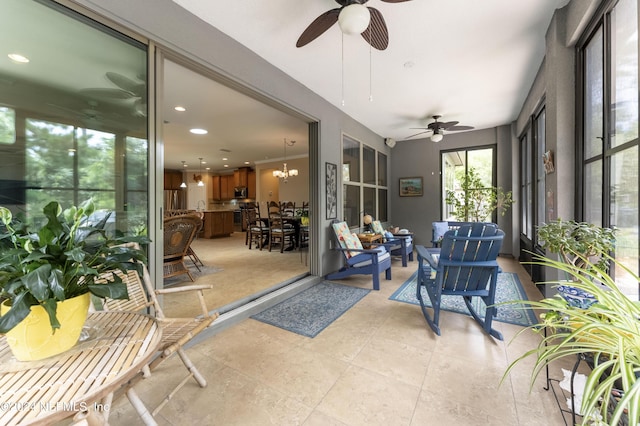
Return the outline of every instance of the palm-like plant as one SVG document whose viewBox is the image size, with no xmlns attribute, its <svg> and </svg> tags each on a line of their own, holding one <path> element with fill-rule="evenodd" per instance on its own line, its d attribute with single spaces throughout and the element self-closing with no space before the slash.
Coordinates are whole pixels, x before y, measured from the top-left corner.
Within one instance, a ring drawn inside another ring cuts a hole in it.
<svg viewBox="0 0 640 426">
<path fill-rule="evenodd" d="M 36 230 L 15 219 L 8 208 L 0 207 L 0 299 L 8 299 L 10 309 L 0 319 L 0 333 L 5 333 L 13 328 L 29 314 L 32 306 L 40 305 L 48 312 L 53 330 L 60 327 L 56 314 L 57 302 L 88 293 L 103 298 L 123 299 L 128 297 L 126 286 L 117 275 L 113 273 L 113 281 L 96 283 L 105 272 L 119 270 L 123 272 L 142 269 L 139 262 L 146 262 L 146 255 L 140 250 L 120 245 L 132 241 L 140 243 L 148 242 L 147 237 L 109 237 L 104 229 L 108 215 L 96 224 L 91 224 L 90 219 L 95 210 L 92 199 L 63 210 L 58 202 L 52 201 L 44 207 L 43 212 L 47 220 L 45 224 Z"/>
<path fill-rule="evenodd" d="M 521 333 L 530 329 L 540 334 L 545 328 L 552 332 L 543 337 L 538 347 L 527 352 L 513 362 L 503 376 L 503 381 L 514 366 L 524 358 L 534 356 L 536 361 L 531 377 L 531 386 L 545 366 L 561 358 L 589 353 L 593 358 L 593 368 L 587 379 L 583 395 L 581 413 L 590 413 L 599 411 L 606 424 L 617 425 L 623 415 L 627 415 L 629 424 L 640 424 L 640 302 L 631 300 L 621 292 L 606 270 L 589 263 L 589 259 L 575 253 L 580 259 L 580 266 L 535 255 L 533 264 L 555 268 L 566 273 L 574 280 L 571 285 L 593 295 L 598 301 L 587 309 L 577 307 L 558 295 L 538 301 L 521 301 L 531 308 L 544 310 L 540 323 L 524 329 Z M 614 411 L 610 412 L 609 402 L 615 388 L 619 390 L 621 397 L 616 402 Z M 604 254 L 607 261 L 613 262 L 640 282 L 640 278 L 622 264 Z"/>
</svg>

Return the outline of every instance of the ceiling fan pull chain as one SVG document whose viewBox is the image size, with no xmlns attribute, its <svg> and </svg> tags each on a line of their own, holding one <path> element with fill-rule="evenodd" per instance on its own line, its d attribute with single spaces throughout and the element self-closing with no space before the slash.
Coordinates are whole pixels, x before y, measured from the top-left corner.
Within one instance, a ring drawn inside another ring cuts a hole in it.
<svg viewBox="0 0 640 426">
<path fill-rule="evenodd" d="M 370 25 L 369 30 L 369 66 L 370 70 L 369 75 L 369 102 L 373 102 L 372 89 L 372 46 L 371 42 L 372 36 L 372 29 Z"/>
<path fill-rule="evenodd" d="M 341 91 L 342 91 L 341 95 L 342 99 L 341 102 L 342 106 L 345 106 L 344 91 L 344 33 L 341 32 L 341 86 L 342 84 Z"/>
</svg>

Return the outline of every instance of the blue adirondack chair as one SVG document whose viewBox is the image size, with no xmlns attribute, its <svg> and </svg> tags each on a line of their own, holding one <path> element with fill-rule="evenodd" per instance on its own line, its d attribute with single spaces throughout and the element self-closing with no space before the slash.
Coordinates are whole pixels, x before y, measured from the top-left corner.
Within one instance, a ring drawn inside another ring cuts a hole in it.
<svg viewBox="0 0 640 426">
<path fill-rule="evenodd" d="M 352 275 L 359 274 L 372 275 L 374 290 L 379 290 L 380 286 L 379 277 L 380 273 L 385 272 L 385 278 L 391 281 L 391 257 L 383 245 L 370 249 L 363 249 L 357 236 L 351 233 L 346 222 L 334 220 L 331 225 L 335 239 L 335 249 L 340 251 L 343 255 L 345 260 L 345 265 L 337 271 L 326 275 L 326 279 L 341 279 Z"/>
<path fill-rule="evenodd" d="M 500 271 L 497 260 L 504 236 L 504 232 L 498 229 L 497 225 L 488 223 L 466 223 L 455 230 L 447 231 L 444 235 L 439 248 L 427 248 L 423 246 L 416 246 L 419 261 L 417 295 L 426 321 L 436 334 L 440 335 L 439 321 L 442 295 L 461 296 L 473 318 L 478 322 L 486 333 L 502 341 L 503 335 L 492 327 L 492 320 L 496 314 L 495 299 L 497 276 Z M 483 319 L 471 304 L 472 297 L 481 297 L 486 306 L 485 314 Z M 425 289 L 433 307 L 433 317 L 427 312 L 421 288 Z"/>
<path fill-rule="evenodd" d="M 407 261 L 413 261 L 413 238 L 411 234 L 403 235 L 394 235 L 382 228 L 380 221 L 374 220 L 371 224 L 374 233 L 382 235 L 383 239 L 382 245 L 394 256 L 401 256 L 402 267 L 407 267 Z"/>
</svg>

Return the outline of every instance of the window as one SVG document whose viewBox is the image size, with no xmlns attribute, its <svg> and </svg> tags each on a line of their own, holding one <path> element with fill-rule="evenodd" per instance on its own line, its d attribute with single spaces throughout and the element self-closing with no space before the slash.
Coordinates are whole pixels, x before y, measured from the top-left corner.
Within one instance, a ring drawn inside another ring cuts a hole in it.
<svg viewBox="0 0 640 426">
<path fill-rule="evenodd" d="M 117 73 L 146 85 L 147 61 L 147 47 L 53 2 L 25 0 L 6 0 L 6 13 L 2 17 L 8 45 L 20 46 L 22 40 L 39 40 L 39 49 L 33 49 L 31 60 L 27 65 L 0 64 L 0 72 L 18 81 L 13 90 L 0 92 L 0 106 L 0 114 L 0 155 L 4 159 L 0 171 L 0 202 L 14 211 L 25 213 L 28 221 L 42 221 L 42 207 L 51 200 L 57 200 L 65 207 L 93 198 L 97 208 L 113 211 L 108 229 L 123 232 L 145 232 L 148 213 L 148 154 L 146 109 L 127 100 L 116 99 L 113 94 L 123 94 L 108 78 L 109 73 Z M 47 59 L 37 55 L 47 52 Z"/>
<path fill-rule="evenodd" d="M 581 154 L 580 209 L 582 220 L 603 226 L 618 228 L 615 258 L 637 275 L 639 271 L 640 253 L 639 233 L 640 219 L 638 213 L 639 185 L 638 169 L 639 157 L 638 130 L 638 5 L 636 0 L 606 1 L 601 12 L 580 41 L 578 50 L 579 78 L 581 82 L 581 116 L 578 149 Z M 625 270 L 613 270 L 613 276 L 623 292 L 636 299 L 640 296 L 639 285 Z"/>
<path fill-rule="evenodd" d="M 495 155 L 495 148 L 480 147 L 466 150 L 444 151 L 441 152 L 442 183 L 443 187 L 441 192 L 442 196 L 442 216 L 444 220 L 449 220 L 454 221 L 461 220 L 465 221 L 474 220 L 471 212 L 466 212 L 467 218 L 458 218 L 453 215 L 453 207 L 446 202 L 447 194 L 451 192 L 459 194 L 462 198 L 466 199 L 472 195 L 473 188 L 468 189 L 466 194 L 462 184 L 464 177 L 469 174 L 471 170 L 479 179 L 484 187 L 489 187 L 496 186 Z M 498 217 L 487 217 L 480 220 L 495 222 Z"/>
<path fill-rule="evenodd" d="M 16 139 L 15 126 L 15 110 L 8 107 L 4 107 L 0 106 L 0 144 L 14 144 Z"/>
<path fill-rule="evenodd" d="M 344 219 L 351 227 L 363 226 L 362 219 L 365 212 L 371 215 L 376 219 L 383 222 L 388 220 L 387 211 L 387 156 L 366 145 L 346 135 L 343 135 L 342 175 L 343 179 L 343 213 Z"/>
</svg>

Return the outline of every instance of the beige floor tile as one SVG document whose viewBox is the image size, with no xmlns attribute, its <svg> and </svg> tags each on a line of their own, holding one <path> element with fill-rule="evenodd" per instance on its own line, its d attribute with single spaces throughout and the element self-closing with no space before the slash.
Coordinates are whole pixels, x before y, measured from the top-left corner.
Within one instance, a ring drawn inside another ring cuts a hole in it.
<svg viewBox="0 0 640 426">
<path fill-rule="evenodd" d="M 305 422 L 303 426 L 348 426 L 342 422 L 316 410 L 316 411 L 312 412 Z"/>
<path fill-rule="evenodd" d="M 421 386 L 433 352 L 393 340 L 373 337 L 353 361 L 352 364 L 370 370 L 379 374 L 393 378 L 413 386 Z"/>
<path fill-rule="evenodd" d="M 250 319 L 233 326 L 188 349 L 188 353 L 210 383 L 205 390 L 189 382 L 160 413 L 157 419 L 160 425 L 303 425 L 307 426 L 414 425 L 564 425 L 552 393 L 544 390 L 544 371 L 531 390 L 528 385 L 534 359 L 526 359 L 519 363 L 500 386 L 500 381 L 509 363 L 538 344 L 540 337 L 529 331 L 510 341 L 522 327 L 495 322 L 495 327 L 505 334 L 504 343 L 486 335 L 468 316 L 447 312 L 442 313 L 441 324 L 442 336 L 436 336 L 427 325 L 418 306 L 389 300 L 390 296 L 415 272 L 417 261 L 404 268 L 394 259 L 392 281 L 381 279 L 381 290 L 371 292 L 313 339 Z M 225 270 L 205 278 L 216 286 L 211 296 L 213 305 L 221 305 L 229 297 L 235 297 L 261 283 L 279 279 L 273 269 L 282 268 L 283 262 L 299 262 L 299 253 L 286 254 L 250 251 L 241 242 L 242 256 L 235 267 L 247 269 L 241 280 Z M 136 386 L 141 398 L 151 406 L 159 401 L 165 388 L 179 380 L 184 369 L 178 359 L 171 359 L 148 380 Z M 120 398 L 114 406 L 110 423 L 115 426 L 142 424 L 126 399 Z M 531 298 L 541 296 L 514 259 L 499 258 L 503 270 L 517 272 Z M 213 264 L 226 262 L 226 253 L 204 250 L 208 242 L 202 241 L 197 253 Z M 338 282 L 346 285 L 371 289 L 371 276 L 354 276 Z M 572 368 L 573 359 L 553 364 L 552 375 L 562 375 L 560 368 Z M 251 268 L 247 268 L 247 257 L 252 259 Z M 264 270 L 256 272 L 254 266 Z"/>
<path fill-rule="evenodd" d="M 315 407 L 332 387 L 348 367 L 348 363 L 304 349 L 295 348 L 279 357 L 265 357 L 264 368 L 260 375 L 255 377 L 286 395 L 301 402 L 309 407 Z M 260 351 L 259 346 L 255 349 Z M 281 367 L 286 364 L 286 368 Z"/>
<path fill-rule="evenodd" d="M 217 373 L 216 380 L 212 381 L 205 390 L 190 388 L 184 389 L 162 410 L 161 415 L 173 425 L 254 425 L 258 426 L 269 425 L 301 425 L 311 412 L 311 408 L 252 378 L 230 368 L 224 368 Z"/>
<path fill-rule="evenodd" d="M 345 372 L 319 405 L 317 410 L 348 425 L 409 425 L 412 414 L 420 391 L 418 386 L 412 386 L 392 378 L 378 374 L 363 368 L 352 366 Z"/>
</svg>

